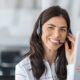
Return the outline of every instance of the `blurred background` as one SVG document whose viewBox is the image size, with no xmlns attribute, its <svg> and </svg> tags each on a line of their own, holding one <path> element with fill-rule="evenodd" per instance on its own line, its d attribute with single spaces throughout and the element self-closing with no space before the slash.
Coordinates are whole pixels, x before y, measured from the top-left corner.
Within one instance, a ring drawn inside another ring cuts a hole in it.
<svg viewBox="0 0 80 80">
<path fill-rule="evenodd" d="M 33 30 L 34 25 L 40 13 L 45 9 L 53 5 L 59 5 L 67 10 L 70 16 L 71 20 L 71 27 L 73 35 L 75 35 L 77 31 L 80 31 L 80 21 L 79 23 L 80 19 L 80 0 L 0 0 L 0 80 L 14 80 L 15 69 L 15 65 L 21 60 L 23 55 L 27 53 L 29 49 L 29 42 L 31 34 Z"/>
</svg>

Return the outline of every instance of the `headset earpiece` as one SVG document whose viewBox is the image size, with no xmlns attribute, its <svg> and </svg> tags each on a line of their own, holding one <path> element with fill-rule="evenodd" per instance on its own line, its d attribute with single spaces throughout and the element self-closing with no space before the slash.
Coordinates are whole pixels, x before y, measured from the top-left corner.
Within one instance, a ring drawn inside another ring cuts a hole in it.
<svg viewBox="0 0 80 80">
<path fill-rule="evenodd" d="M 38 36 L 40 33 L 40 19 L 39 21 L 37 31 Z"/>
</svg>

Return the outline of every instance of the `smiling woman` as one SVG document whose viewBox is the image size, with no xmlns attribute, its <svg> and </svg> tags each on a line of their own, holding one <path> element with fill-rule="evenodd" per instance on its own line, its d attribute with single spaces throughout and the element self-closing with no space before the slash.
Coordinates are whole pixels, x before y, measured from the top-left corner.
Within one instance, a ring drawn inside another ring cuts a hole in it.
<svg viewBox="0 0 80 80">
<path fill-rule="evenodd" d="M 42 41 L 48 48 L 52 48 L 52 51 L 53 51 L 52 54 L 56 52 L 54 52 L 55 48 L 57 49 L 65 42 L 67 31 L 67 24 L 65 19 L 61 16 L 57 17 L 56 16 L 50 19 L 45 23 L 44 24 L 42 27 L 42 34 L 41 39 L 42 37 Z M 51 46 L 52 44 L 52 47 Z"/>
<path fill-rule="evenodd" d="M 15 80 L 63 80 L 68 79 L 66 80 L 71 80 L 71 75 L 72 74 L 66 73 L 70 71 L 73 66 L 71 65 L 73 62 L 73 58 L 74 42 L 75 42 L 74 39 L 73 35 L 71 33 L 70 25 L 70 21 L 69 16 L 66 10 L 58 6 L 53 6 L 51 7 L 50 7 L 43 11 L 40 15 L 35 24 L 34 30 L 33 31 L 30 42 L 30 49 L 28 53 L 27 53 L 25 58 L 18 64 L 16 66 Z M 70 42 L 70 44 L 67 43 Z M 71 48 L 68 47 L 71 46 Z"/>
</svg>

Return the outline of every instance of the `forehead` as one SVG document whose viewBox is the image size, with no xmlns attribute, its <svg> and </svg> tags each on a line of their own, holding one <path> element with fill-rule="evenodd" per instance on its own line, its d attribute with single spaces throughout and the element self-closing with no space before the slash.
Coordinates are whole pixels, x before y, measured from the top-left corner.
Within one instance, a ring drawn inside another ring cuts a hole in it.
<svg viewBox="0 0 80 80">
<path fill-rule="evenodd" d="M 65 19 L 61 16 L 57 16 L 59 17 L 53 17 L 48 20 L 48 21 L 43 24 L 43 26 L 48 24 L 52 24 L 56 26 L 63 26 L 67 27 L 67 23 Z"/>
</svg>

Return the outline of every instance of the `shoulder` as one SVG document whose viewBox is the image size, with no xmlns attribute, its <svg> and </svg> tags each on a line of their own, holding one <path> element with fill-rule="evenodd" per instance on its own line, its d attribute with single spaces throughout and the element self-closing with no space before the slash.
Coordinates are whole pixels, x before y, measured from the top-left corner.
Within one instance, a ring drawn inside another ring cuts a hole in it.
<svg viewBox="0 0 80 80">
<path fill-rule="evenodd" d="M 18 79 L 23 80 L 29 80 L 29 75 L 31 68 L 30 60 L 29 57 L 24 58 L 21 62 L 20 62 L 16 65 L 15 70 L 15 79 L 18 80 Z M 31 80 L 32 80 L 32 79 L 31 78 Z"/>
<path fill-rule="evenodd" d="M 31 58 L 27 57 L 25 58 L 16 65 L 16 67 L 24 68 L 26 70 L 31 69 L 31 66 L 30 59 Z"/>
</svg>

